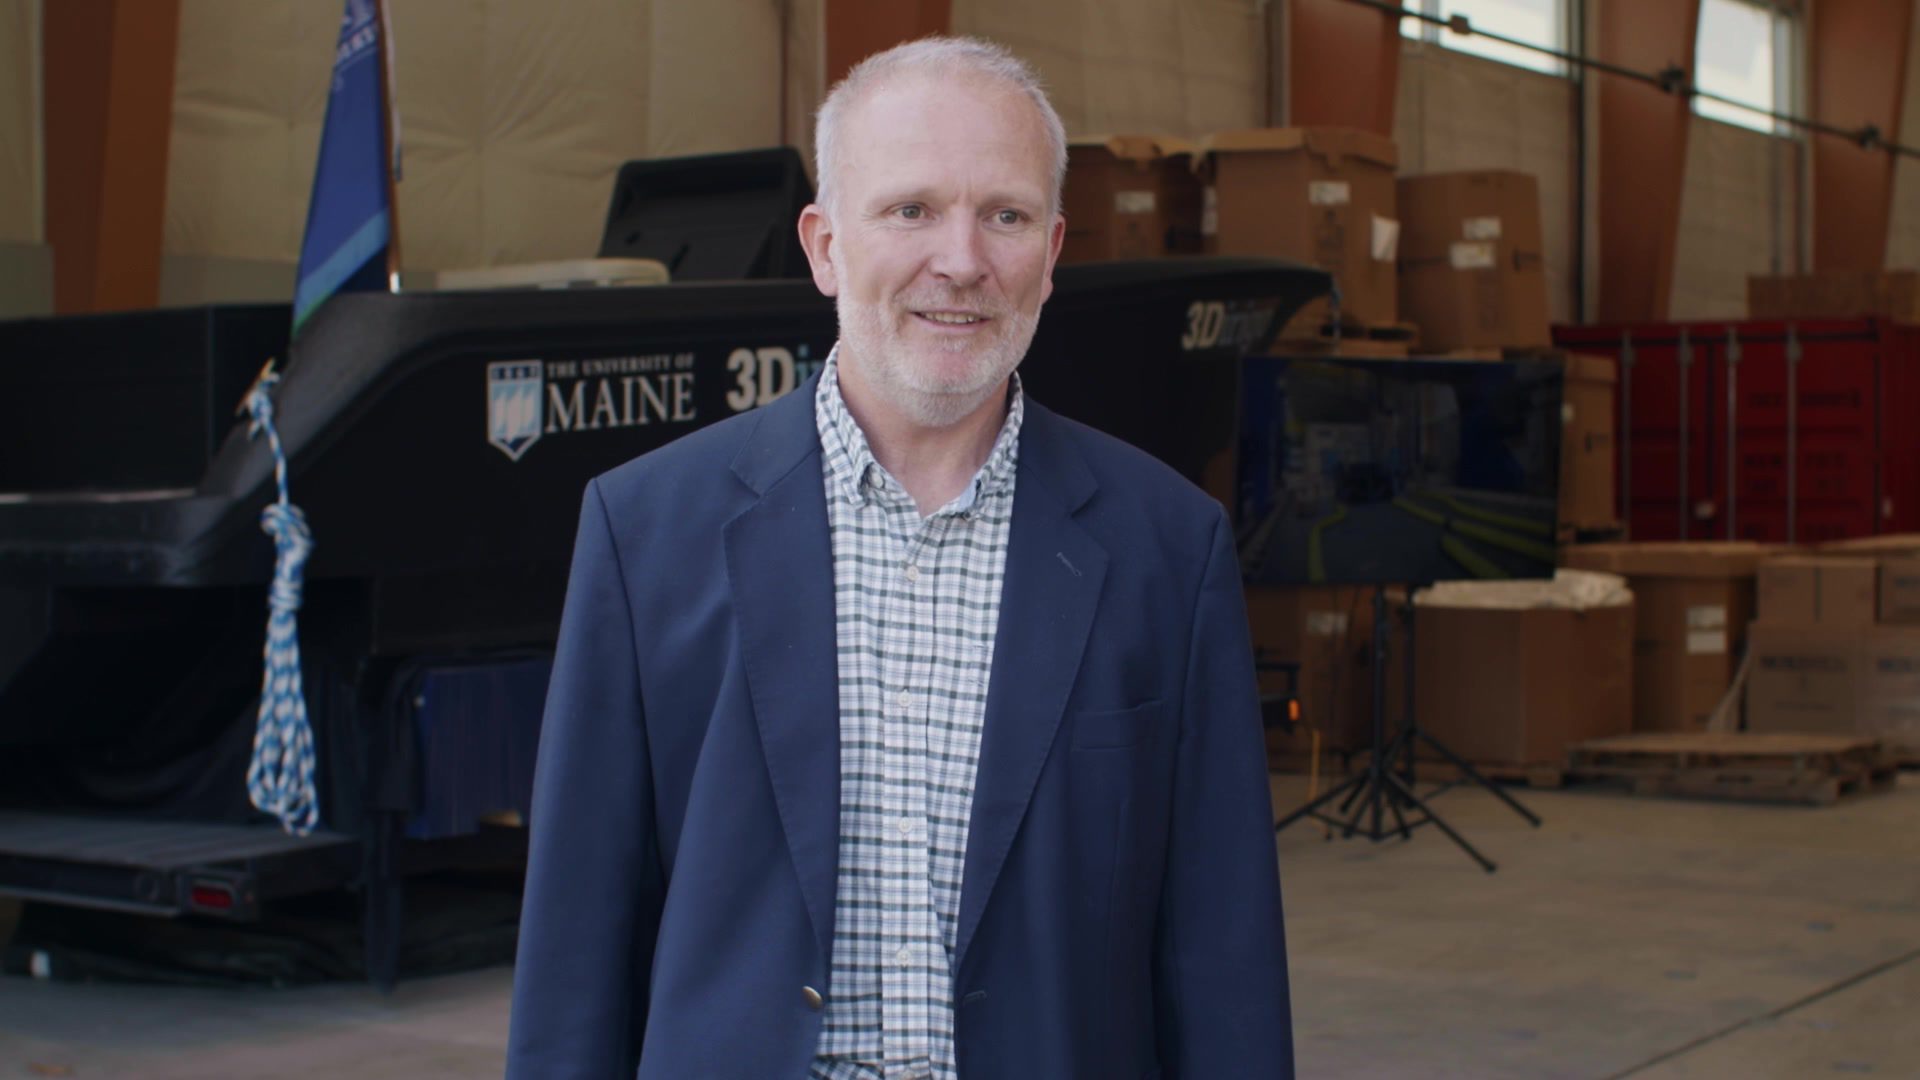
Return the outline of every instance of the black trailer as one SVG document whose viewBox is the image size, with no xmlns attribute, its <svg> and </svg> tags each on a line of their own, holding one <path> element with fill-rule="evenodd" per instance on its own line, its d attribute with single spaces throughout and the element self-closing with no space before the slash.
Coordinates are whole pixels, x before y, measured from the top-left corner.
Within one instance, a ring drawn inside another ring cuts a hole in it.
<svg viewBox="0 0 1920 1080">
<path fill-rule="evenodd" d="M 402 876 L 425 865 L 521 856 L 534 749 L 581 491 L 590 477 L 685 433 L 788 393 L 824 361 L 836 333 L 832 306 L 806 281 L 766 280 L 618 288 L 339 295 L 313 318 L 288 356 L 285 306 L 220 307 L 0 323 L 0 893 L 77 905 L 246 918 L 275 895 L 346 885 L 365 890 L 368 970 L 378 982 L 392 982 Z M 1235 449 L 1241 357 L 1263 348 L 1297 307 L 1327 290 L 1325 273 L 1271 260 L 1195 258 L 1062 267 L 1022 375 L 1036 400 L 1142 446 L 1196 481 L 1220 488 Z M 249 806 L 243 781 L 253 733 L 273 546 L 258 523 L 273 494 L 273 458 L 233 411 L 270 356 L 286 360 L 274 400 L 293 491 L 315 534 L 300 623 L 304 683 L 317 746 L 322 829 L 311 837 L 290 837 Z"/>
</svg>

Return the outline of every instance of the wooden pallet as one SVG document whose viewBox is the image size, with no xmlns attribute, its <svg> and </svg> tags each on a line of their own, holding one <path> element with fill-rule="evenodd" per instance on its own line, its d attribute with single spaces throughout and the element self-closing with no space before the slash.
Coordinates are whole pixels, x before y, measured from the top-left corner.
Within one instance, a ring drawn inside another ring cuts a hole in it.
<svg viewBox="0 0 1920 1080">
<path fill-rule="evenodd" d="M 1878 739 L 1843 735 L 1719 733 L 1638 734 L 1591 741 L 1570 750 L 1569 776 L 1626 785 L 1637 794 L 1827 805 L 1846 795 L 1883 789 L 1895 783 L 1899 760 Z"/>
</svg>

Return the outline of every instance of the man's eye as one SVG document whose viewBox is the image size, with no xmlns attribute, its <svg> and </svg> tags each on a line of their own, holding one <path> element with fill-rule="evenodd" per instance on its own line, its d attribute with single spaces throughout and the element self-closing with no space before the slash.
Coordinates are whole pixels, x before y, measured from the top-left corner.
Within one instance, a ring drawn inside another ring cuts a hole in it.
<svg viewBox="0 0 1920 1080">
<path fill-rule="evenodd" d="M 996 219 L 1000 224 L 1008 226 L 1018 225 L 1023 219 L 1023 215 L 1017 211 L 1009 209 L 1003 209 L 997 213 Z"/>
<path fill-rule="evenodd" d="M 925 212 L 923 208 L 917 205 L 910 204 L 899 208 L 898 213 L 902 218 L 909 220 L 918 220 L 922 218 Z"/>
</svg>

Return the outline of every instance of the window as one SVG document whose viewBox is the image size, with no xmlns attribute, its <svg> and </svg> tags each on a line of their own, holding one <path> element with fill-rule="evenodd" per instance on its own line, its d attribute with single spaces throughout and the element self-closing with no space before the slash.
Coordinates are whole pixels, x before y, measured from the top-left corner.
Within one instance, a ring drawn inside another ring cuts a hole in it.
<svg viewBox="0 0 1920 1080">
<path fill-rule="evenodd" d="M 1698 96 L 1693 99 L 1696 114 L 1763 132 L 1786 134 L 1790 131 L 1764 112 L 1789 113 L 1794 111 L 1792 70 L 1794 21 L 1768 4 L 1739 0 L 1702 0 L 1697 40 L 1694 78 L 1697 89 L 1742 103 L 1738 105 Z"/>
<path fill-rule="evenodd" d="M 1402 18 L 1401 27 L 1402 36 L 1436 43 L 1455 50 L 1553 75 L 1565 74 L 1566 64 L 1557 58 L 1530 49 L 1480 36 L 1482 31 L 1540 47 L 1566 52 L 1569 38 L 1565 0 L 1402 0 L 1402 6 L 1441 18 L 1464 15 L 1477 33 L 1465 36 L 1421 19 Z"/>
</svg>

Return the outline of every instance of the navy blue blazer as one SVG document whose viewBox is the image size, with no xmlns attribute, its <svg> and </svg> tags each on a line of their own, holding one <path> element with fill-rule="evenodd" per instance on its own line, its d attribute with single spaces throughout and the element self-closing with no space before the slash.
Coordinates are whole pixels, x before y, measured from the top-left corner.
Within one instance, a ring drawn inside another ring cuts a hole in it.
<svg viewBox="0 0 1920 1080">
<path fill-rule="evenodd" d="M 595 479 L 586 494 L 539 750 L 507 1069 L 509 1077 L 801 1080 L 825 1017 L 807 988 L 829 998 L 838 833 L 838 696 L 832 563 L 812 381 L 772 404 L 693 433 Z M 1219 506 L 1156 459 L 1028 401 L 1022 432 L 1012 526 L 951 967 L 959 1073 L 965 1079 L 1291 1078 L 1292 1043 L 1278 876 L 1251 651 L 1231 531 Z"/>
</svg>

